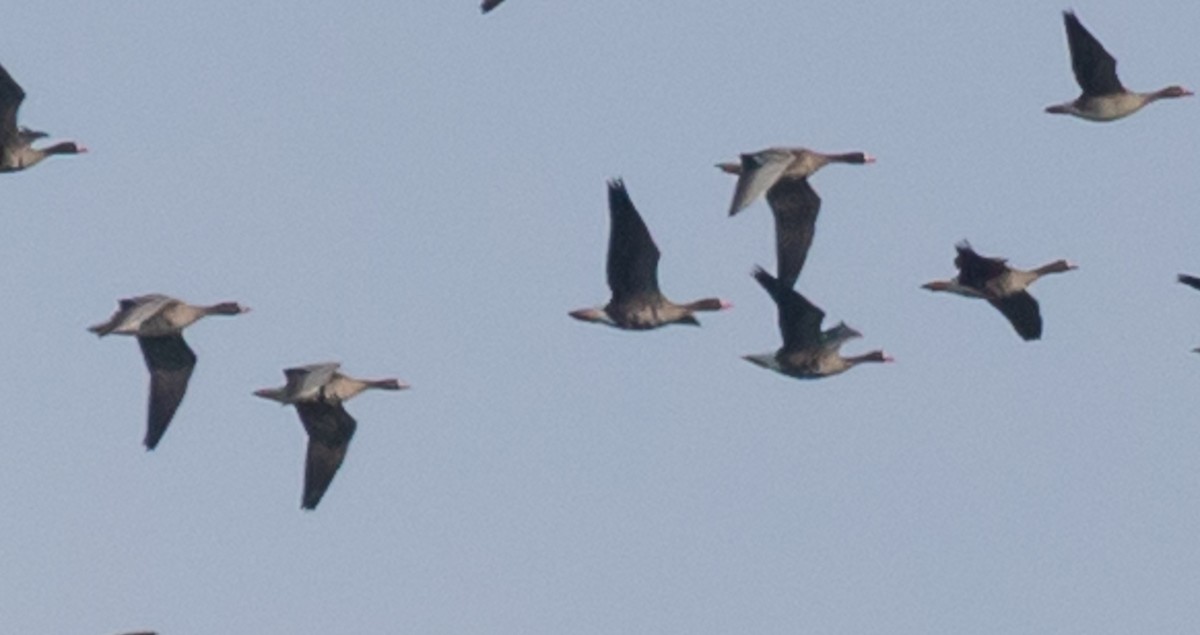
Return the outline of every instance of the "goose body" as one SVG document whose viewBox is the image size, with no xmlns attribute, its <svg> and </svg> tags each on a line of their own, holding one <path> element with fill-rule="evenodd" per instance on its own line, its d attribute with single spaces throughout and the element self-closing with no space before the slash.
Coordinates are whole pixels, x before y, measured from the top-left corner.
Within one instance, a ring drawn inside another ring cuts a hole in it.
<svg viewBox="0 0 1200 635">
<path fill-rule="evenodd" d="M 825 313 L 799 293 L 761 268 L 756 268 L 753 276 L 769 294 L 777 305 L 779 327 L 784 345 L 776 352 L 742 356 L 749 362 L 791 377 L 803 379 L 822 378 L 842 373 L 859 364 L 869 362 L 890 362 L 894 360 L 880 349 L 859 356 L 843 357 L 840 353 L 841 347 L 849 340 L 861 337 L 861 333 L 841 322 L 829 329 L 820 330 Z"/>
<path fill-rule="evenodd" d="M 1072 101 L 1050 106 L 1045 109 L 1047 113 L 1072 115 L 1089 121 L 1104 122 L 1120 119 L 1136 112 L 1148 104 L 1161 99 L 1189 96 L 1194 93 L 1180 86 L 1170 86 L 1153 92 L 1137 92 L 1126 89 L 1119 80 L 1116 71 L 1117 61 L 1082 24 L 1073 12 L 1067 11 L 1063 14 L 1074 75 L 1082 91 L 1081 95 Z"/>
<path fill-rule="evenodd" d="M 1076 266 L 1064 260 L 1058 260 L 1031 270 L 1023 270 L 1009 267 L 1005 259 L 980 256 L 965 240 L 956 245 L 957 254 L 955 262 L 960 274 L 949 280 L 926 283 L 923 288 L 933 291 L 953 293 L 965 297 L 985 299 L 1004 315 L 1024 341 L 1040 339 L 1043 328 L 1039 305 L 1026 289 L 1044 275 L 1074 270 Z"/>
<path fill-rule="evenodd" d="M 343 461 L 357 426 L 355 419 L 344 409 L 343 403 L 368 389 L 400 390 L 410 387 L 394 378 L 375 380 L 358 379 L 342 374 L 337 363 L 319 363 L 284 370 L 287 382 L 283 387 L 256 390 L 255 395 L 294 406 L 309 438 L 307 450 L 302 508 L 312 510 L 316 508 Z"/>
<path fill-rule="evenodd" d="M 809 177 L 826 165 L 833 163 L 866 164 L 874 162 L 874 158 L 862 152 L 826 154 L 802 148 L 771 148 L 754 153 L 742 154 L 739 162 L 716 164 L 723 171 L 739 176 L 729 211 L 731 217 L 751 204 L 764 192 L 775 219 L 777 262 L 777 275 L 785 287 L 793 287 L 800 274 L 815 234 L 815 225 L 821 204 L 821 199 L 809 182 Z"/>
<path fill-rule="evenodd" d="M 146 433 L 143 443 L 148 450 L 154 450 L 170 423 L 186 392 L 197 358 L 182 336 L 182 330 L 207 315 L 236 315 L 250 310 L 232 301 L 208 306 L 191 305 L 160 293 L 119 300 L 119 309 L 107 321 L 92 326 L 87 329 L 101 337 L 111 334 L 136 336 L 151 378 Z"/>
<path fill-rule="evenodd" d="M 44 132 L 34 131 L 17 125 L 17 112 L 25 97 L 24 91 L 4 68 L 0 65 L 0 172 L 14 172 L 26 169 L 40 162 L 49 156 L 60 154 L 76 154 L 86 152 L 86 148 L 74 142 L 61 142 L 44 148 L 35 148 L 31 143 L 49 135 Z"/>
<path fill-rule="evenodd" d="M 684 304 L 677 304 L 667 299 L 660 291 L 657 278 L 657 269 L 660 253 L 620 179 L 608 183 L 608 191 L 611 226 L 607 262 L 607 279 L 611 292 L 611 299 L 605 306 L 580 309 L 570 312 L 571 317 L 579 320 L 603 324 L 627 330 L 647 330 L 670 324 L 700 324 L 693 314 L 703 311 L 715 311 L 730 308 L 730 304 L 717 298 L 708 298 Z"/>
</svg>

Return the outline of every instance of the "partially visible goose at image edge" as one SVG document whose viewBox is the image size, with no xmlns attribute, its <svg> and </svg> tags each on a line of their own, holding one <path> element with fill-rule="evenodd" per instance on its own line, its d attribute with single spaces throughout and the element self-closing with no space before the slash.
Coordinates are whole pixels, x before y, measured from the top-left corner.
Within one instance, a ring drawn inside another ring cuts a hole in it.
<svg viewBox="0 0 1200 635">
<path fill-rule="evenodd" d="M 848 340 L 862 337 L 861 333 L 842 322 L 822 332 L 821 324 L 825 316 L 824 312 L 799 293 L 772 276 L 760 267 L 756 267 L 752 275 L 770 295 L 777 306 L 779 328 L 784 345 L 774 353 L 744 355 L 744 359 L 754 364 L 794 378 L 813 379 L 836 375 L 862 363 L 886 363 L 895 361 L 881 349 L 857 356 L 843 357 L 839 350 Z"/>
<path fill-rule="evenodd" d="M 304 488 L 301 508 L 307 510 L 315 510 L 344 460 L 348 447 L 357 427 L 356 421 L 341 404 L 367 389 L 402 390 L 410 386 L 394 378 L 371 380 L 357 379 L 338 372 L 339 363 L 329 362 L 290 368 L 284 371 L 288 383 L 281 387 L 261 389 L 254 392 L 256 396 L 280 402 L 284 405 L 294 405 L 309 438 L 305 466 Z"/>
<path fill-rule="evenodd" d="M 1177 278 L 1178 282 L 1182 283 L 1198 290 L 1200 290 L 1200 277 L 1198 277 L 1186 274 L 1178 274 Z M 1192 348 L 1192 352 L 1200 353 L 1200 347 Z"/>
<path fill-rule="evenodd" d="M 202 318 L 211 315 L 237 315 L 251 310 L 234 302 L 224 302 L 208 306 L 191 305 L 160 293 L 119 300 L 119 309 L 105 322 L 91 326 L 87 329 L 101 337 L 111 334 L 136 336 L 151 377 L 146 434 L 143 441 L 148 451 L 155 449 L 170 423 L 186 392 L 197 358 L 182 337 L 183 330 Z"/>
<path fill-rule="evenodd" d="M 481 11 L 485 14 L 489 12 L 493 9 L 500 5 L 504 0 L 483 0 L 481 7 Z"/>
<path fill-rule="evenodd" d="M 1178 85 L 1174 85 L 1155 91 L 1145 93 L 1130 91 L 1121 84 L 1116 72 L 1117 61 L 1081 23 L 1072 11 L 1064 11 L 1063 16 L 1068 40 L 1073 72 L 1083 93 L 1075 100 L 1047 107 L 1045 111 L 1052 114 L 1067 114 L 1091 121 L 1104 122 L 1116 120 L 1132 114 L 1148 104 L 1160 99 L 1190 96 L 1192 92 Z"/>
<path fill-rule="evenodd" d="M 868 164 L 876 162 L 874 158 L 862 152 L 835 154 L 825 154 L 802 148 L 770 148 L 761 151 L 741 155 L 740 163 L 718 163 L 717 167 L 728 173 L 739 176 L 729 211 L 731 217 L 752 203 L 764 190 L 775 219 L 777 262 L 777 276 L 785 287 L 793 287 L 803 268 L 815 234 L 815 225 L 821 204 L 821 199 L 807 179 L 828 163 Z"/>
<path fill-rule="evenodd" d="M 32 142 L 50 135 L 46 133 L 17 126 L 17 112 L 26 95 L 4 67 L 0 65 L 0 173 L 24 170 L 40 162 L 48 156 L 62 154 L 75 154 L 87 152 L 85 147 L 74 142 L 66 141 L 42 148 L 33 148 Z"/>
<path fill-rule="evenodd" d="M 627 330 L 647 330 L 674 323 L 679 324 L 700 325 L 694 314 L 703 311 L 716 311 L 731 308 L 732 304 L 717 298 L 708 298 L 681 305 L 671 302 L 660 291 L 657 276 L 657 269 L 660 253 L 639 213 L 633 204 L 621 179 L 608 181 L 608 193 L 611 224 L 607 263 L 607 281 L 611 291 L 611 299 L 605 306 L 580 309 L 568 313 L 571 317 L 583 321 L 599 323 Z"/>
<path fill-rule="evenodd" d="M 1044 275 L 1075 270 L 1077 266 L 1065 260 L 1058 260 L 1032 270 L 1023 270 L 1009 267 L 1005 259 L 980 256 L 965 239 L 956 245 L 957 255 L 954 262 L 959 271 L 958 275 L 950 280 L 929 282 L 921 286 L 927 290 L 952 293 L 966 297 L 985 299 L 1006 317 L 1020 336 L 1026 341 L 1040 339 L 1043 329 L 1042 319 L 1038 303 L 1027 291 L 1028 287 Z"/>
</svg>

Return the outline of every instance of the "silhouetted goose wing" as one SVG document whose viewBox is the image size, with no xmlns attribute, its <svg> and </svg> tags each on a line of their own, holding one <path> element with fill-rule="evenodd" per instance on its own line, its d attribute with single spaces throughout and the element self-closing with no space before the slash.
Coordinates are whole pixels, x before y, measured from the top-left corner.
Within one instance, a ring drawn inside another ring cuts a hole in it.
<svg viewBox="0 0 1200 635">
<path fill-rule="evenodd" d="M 309 437 L 307 451 L 302 509 L 315 509 L 326 491 L 344 459 L 350 442 L 356 430 L 356 422 L 340 404 L 330 404 L 322 401 L 296 403 L 297 411 Z"/>
<path fill-rule="evenodd" d="M 1116 71 L 1116 60 L 1108 53 L 1097 39 L 1085 28 L 1074 14 L 1068 11 L 1063 14 L 1071 56 L 1073 72 L 1084 94 L 1098 96 L 1122 92 L 1125 90 L 1118 79 Z"/>
<path fill-rule="evenodd" d="M 611 223 L 610 239 L 607 260 L 607 280 L 615 302 L 620 302 L 634 298 L 659 295 L 657 276 L 657 265 L 661 255 L 643 220 L 633 204 L 622 181 L 617 179 L 609 181 L 608 188 Z"/>
<path fill-rule="evenodd" d="M 816 220 L 820 209 L 821 200 L 806 178 L 783 178 L 767 191 L 767 199 L 775 218 L 777 257 L 777 272 L 780 284 L 786 288 L 792 288 L 801 272 L 814 237 Z"/>
<path fill-rule="evenodd" d="M 777 305 L 778 313 L 778 322 L 783 342 L 783 350 L 790 352 L 815 348 L 822 344 L 821 323 L 824 317 L 823 311 L 814 305 L 803 296 L 790 287 L 783 286 L 780 282 L 760 267 L 754 270 L 754 277 L 771 296 Z"/>
<path fill-rule="evenodd" d="M 502 3 L 505 0 L 483 0 L 481 7 L 482 12 L 486 14 L 487 13 Z"/>
<path fill-rule="evenodd" d="M 1043 326 L 1038 303 L 1034 297 L 1025 291 L 997 299 L 988 299 L 989 303 L 1000 311 L 1009 321 L 1020 336 L 1025 340 L 1033 340 L 1040 339 Z"/>
<path fill-rule="evenodd" d="M 987 282 L 1003 274 L 1008 270 L 1007 261 L 999 258 L 984 257 L 975 252 L 967 242 L 963 241 L 956 245 L 957 254 L 954 265 L 959 269 L 958 282 L 964 286 L 982 291 Z"/>
<path fill-rule="evenodd" d="M 773 148 L 755 153 L 741 155 L 741 172 L 738 179 L 729 212 L 731 217 L 752 203 L 757 197 L 776 183 L 796 157 L 790 152 Z"/>
<path fill-rule="evenodd" d="M 153 450 L 164 434 L 185 394 L 190 377 L 198 359 L 179 333 L 174 335 L 151 337 L 141 336 L 137 338 L 151 377 L 147 429 L 144 443 L 147 449 Z"/>
<path fill-rule="evenodd" d="M 0 147 L 7 147 L 18 136 L 17 112 L 25 96 L 24 91 L 4 68 L 0 65 Z"/>
<path fill-rule="evenodd" d="M 1200 289 L 1200 278 L 1193 276 L 1185 274 L 1178 274 L 1178 281 L 1194 288 Z"/>
</svg>

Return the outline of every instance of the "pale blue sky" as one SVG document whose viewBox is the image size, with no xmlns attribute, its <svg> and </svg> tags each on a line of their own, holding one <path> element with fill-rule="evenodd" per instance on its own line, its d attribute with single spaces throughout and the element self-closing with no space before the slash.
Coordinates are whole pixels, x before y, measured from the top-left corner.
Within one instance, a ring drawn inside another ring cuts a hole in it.
<svg viewBox="0 0 1200 635">
<path fill-rule="evenodd" d="M 103 634 L 145 628 L 165 634 L 865 634 L 1194 633 L 1200 618 L 1200 355 L 1200 294 L 1173 281 L 1178 271 L 1200 272 L 1199 101 L 1168 101 L 1104 126 L 1041 113 L 1076 94 L 1057 2 L 906 2 L 510 0 L 484 19 L 475 0 L 328 3 L 324 8 L 281 2 L 44 2 L 8 8 L 0 61 L 26 89 L 23 123 L 86 143 L 93 152 L 2 177 L 7 241 L 0 252 L 6 421 L 0 452 L 0 620 L 6 633 Z M 899 361 L 819 382 L 790 381 L 738 359 L 779 346 L 773 303 L 748 275 L 755 263 L 774 267 L 771 215 L 761 201 L 733 220 L 725 216 L 734 182 L 711 165 L 777 143 L 877 155 L 875 166 L 831 166 L 813 180 L 825 203 L 800 289 L 828 312 L 865 333 L 846 352 L 883 347 Z M 606 180 L 622 176 L 663 253 L 660 280 L 674 299 L 721 295 L 736 309 L 701 317 L 705 327 L 628 334 L 570 320 L 566 311 L 605 301 Z M 234 299 L 255 308 L 249 315 L 201 322 L 186 334 L 200 358 L 188 395 L 156 453 L 142 451 L 147 377 L 135 341 L 86 333 L 124 297 L 153 291 L 203 303 Z M 339 359 L 350 374 L 401 377 L 412 391 L 363 395 L 348 406 L 360 425 L 347 460 L 315 514 L 299 510 L 305 436 L 294 412 L 250 395 L 281 380 L 284 366 Z M 1116 58 L 1126 86 L 1200 85 L 1198 3 L 1093 1 L 1073 7 Z M 1081 269 L 1038 283 L 1045 340 L 1026 345 L 988 305 L 922 291 L 919 284 L 953 274 L 953 243 L 963 238 L 1022 267 L 1068 257 Z"/>
</svg>

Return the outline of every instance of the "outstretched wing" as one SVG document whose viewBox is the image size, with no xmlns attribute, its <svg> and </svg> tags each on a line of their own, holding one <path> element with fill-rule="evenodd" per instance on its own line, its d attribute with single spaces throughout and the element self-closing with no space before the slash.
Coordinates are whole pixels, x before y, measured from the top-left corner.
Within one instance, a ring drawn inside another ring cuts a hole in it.
<svg viewBox="0 0 1200 635">
<path fill-rule="evenodd" d="M 1027 292 L 1023 291 L 1018 293 L 996 299 L 989 299 L 989 303 L 1000 311 L 1009 321 L 1020 336 L 1026 341 L 1040 339 L 1042 332 L 1042 319 L 1037 301 Z"/>
<path fill-rule="evenodd" d="M 18 137 L 17 112 L 25 96 L 24 91 L 4 68 L 0 65 L 0 148 L 6 147 Z"/>
<path fill-rule="evenodd" d="M 150 374 L 150 390 L 147 427 L 144 443 L 148 450 L 153 450 L 163 436 L 183 398 L 196 363 L 197 358 L 180 334 L 153 337 L 139 336 L 138 341 Z"/>
<path fill-rule="evenodd" d="M 753 276 L 770 295 L 777 305 L 778 313 L 778 322 L 783 342 L 783 349 L 787 351 L 805 350 L 820 346 L 822 339 L 820 328 L 824 315 L 823 311 L 793 289 L 784 285 L 760 267 L 756 267 Z"/>
<path fill-rule="evenodd" d="M 815 234 L 815 225 L 822 201 L 806 178 L 783 178 L 767 191 L 767 198 L 775 218 L 777 261 L 777 272 L 780 284 L 789 289 L 793 287 L 800 274 L 805 262 Z"/>
<path fill-rule="evenodd" d="M 302 509 L 316 508 L 343 461 L 356 428 L 356 422 L 345 410 L 340 403 L 332 404 L 320 400 L 295 404 L 309 437 L 307 451 Z"/>
<path fill-rule="evenodd" d="M 1073 12 L 1066 11 L 1063 15 L 1072 62 L 1072 66 L 1077 82 L 1085 94 L 1093 96 L 1106 95 L 1125 91 L 1116 74 L 1116 60 L 1080 22 Z"/>
<path fill-rule="evenodd" d="M 483 0 L 481 7 L 481 11 L 486 14 L 487 13 L 501 4 L 505 0 Z"/>
<path fill-rule="evenodd" d="M 646 225 L 632 202 L 623 183 L 619 178 L 608 182 L 608 190 L 611 226 L 607 263 L 607 280 L 615 302 L 619 303 L 632 298 L 659 294 L 657 269 L 660 253 L 651 236 Z"/>
</svg>

